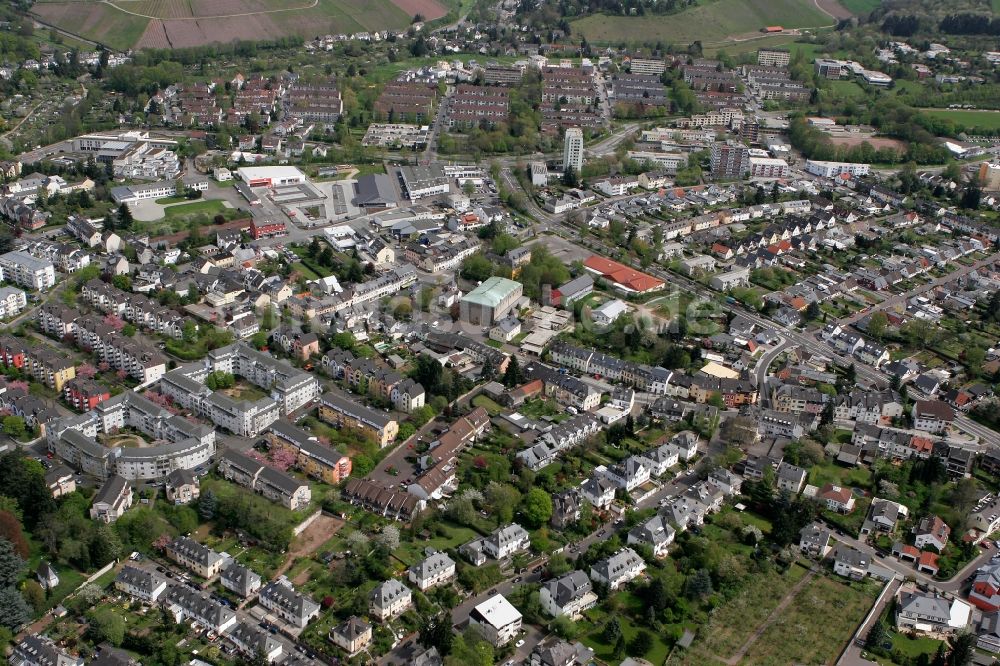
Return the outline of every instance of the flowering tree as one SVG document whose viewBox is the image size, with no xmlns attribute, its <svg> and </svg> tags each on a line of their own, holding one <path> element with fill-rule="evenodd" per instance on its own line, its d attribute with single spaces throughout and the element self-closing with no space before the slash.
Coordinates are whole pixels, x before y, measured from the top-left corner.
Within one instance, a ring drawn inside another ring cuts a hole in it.
<svg viewBox="0 0 1000 666">
<path fill-rule="evenodd" d="M 15 380 L 7 383 L 7 389 L 20 389 L 25 391 L 29 391 L 29 386 L 27 382 L 20 380 Z"/>
<path fill-rule="evenodd" d="M 121 369 L 116 372 L 116 374 L 117 378 L 122 381 L 123 381 L 128 377 L 128 373 L 125 370 Z"/>
<path fill-rule="evenodd" d="M 105 361 L 101 361 L 97 366 L 99 371 L 103 373 L 109 371 L 110 367 L 109 363 Z"/>
<path fill-rule="evenodd" d="M 276 468 L 282 471 L 286 471 L 296 463 L 297 457 L 296 452 L 284 447 L 273 447 L 269 453 L 270 463 Z"/>
<path fill-rule="evenodd" d="M 152 546 L 158 550 L 163 551 L 166 547 L 172 540 L 168 534 L 165 533 L 160 535 L 157 539 L 152 542 Z"/>
<path fill-rule="evenodd" d="M 116 331 L 121 331 L 125 325 L 125 321 L 120 317 L 116 315 L 112 314 L 107 314 L 103 319 L 103 323 L 108 326 L 113 328 Z"/>
<path fill-rule="evenodd" d="M 88 363 L 84 363 L 77 367 L 76 372 L 76 377 L 87 379 L 92 379 L 97 374 L 98 370 L 92 365 Z"/>
<path fill-rule="evenodd" d="M 397 526 L 391 525 L 387 525 L 382 531 L 379 538 L 380 542 L 384 545 L 387 550 L 391 552 L 399 548 L 400 542 L 400 532 Z"/>
</svg>

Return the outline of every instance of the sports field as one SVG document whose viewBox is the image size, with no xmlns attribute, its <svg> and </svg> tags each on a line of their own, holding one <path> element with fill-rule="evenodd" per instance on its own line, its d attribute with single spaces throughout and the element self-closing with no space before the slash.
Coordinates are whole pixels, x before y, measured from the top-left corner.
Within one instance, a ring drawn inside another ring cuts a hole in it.
<svg viewBox="0 0 1000 666">
<path fill-rule="evenodd" d="M 712 0 L 675 14 L 659 16 L 653 15 L 638 17 L 611 16 L 596 14 L 572 22 L 573 34 L 583 34 L 591 43 L 605 43 L 657 41 L 679 44 L 701 41 L 703 45 L 717 47 L 727 42 L 735 46 L 742 40 L 755 39 L 763 27 L 778 25 L 786 28 L 813 28 L 830 25 L 835 20 L 820 11 L 812 0 Z"/>
<path fill-rule="evenodd" d="M 936 118 L 950 120 L 967 128 L 975 128 L 983 130 L 995 130 L 1000 129 L 1000 112 L 981 110 L 924 109 L 921 113 Z"/>
<path fill-rule="evenodd" d="M 317 35 L 403 29 L 417 13 L 429 21 L 443 16 L 448 10 L 439 0 L 109 0 L 102 2 L 91 0 L 42 0 L 33 5 L 32 12 L 43 21 L 73 34 L 123 50 L 136 47 L 171 48 L 193 47 L 215 42 L 270 39 L 294 34 L 309 38 Z"/>
</svg>

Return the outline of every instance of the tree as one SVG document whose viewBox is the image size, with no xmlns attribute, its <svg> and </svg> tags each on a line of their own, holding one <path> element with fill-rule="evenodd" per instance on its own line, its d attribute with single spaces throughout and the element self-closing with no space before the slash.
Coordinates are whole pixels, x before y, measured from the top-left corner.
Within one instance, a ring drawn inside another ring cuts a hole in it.
<svg viewBox="0 0 1000 666">
<path fill-rule="evenodd" d="M 388 551 L 392 552 L 399 548 L 400 542 L 400 530 L 394 525 L 386 525 L 380 534 L 379 540 Z"/>
<path fill-rule="evenodd" d="M 605 625 L 602 635 L 602 642 L 609 644 L 615 644 L 622 635 L 622 631 L 620 623 L 617 616 L 612 616 L 610 620 Z"/>
<path fill-rule="evenodd" d="M 500 524 L 506 524 L 512 522 L 513 518 L 514 510 L 518 505 L 520 500 L 520 494 L 517 489 L 508 484 L 498 483 L 494 481 L 487 486 L 485 494 L 485 500 L 491 507 L 495 516 Z"/>
<path fill-rule="evenodd" d="M 525 496 L 522 505 L 522 512 L 525 518 L 526 523 L 531 527 L 538 528 L 548 523 L 552 514 L 553 508 L 551 496 L 544 490 L 536 487 L 529 490 Z"/>
<path fill-rule="evenodd" d="M 866 646 L 873 649 L 881 647 L 882 643 L 886 641 L 887 637 L 887 632 L 884 620 L 880 617 L 870 629 L 866 638 Z"/>
<path fill-rule="evenodd" d="M 520 385 L 523 381 L 523 376 L 516 356 L 510 356 L 507 367 L 503 375 L 502 383 L 508 388 L 512 388 Z"/>
<path fill-rule="evenodd" d="M 577 187 L 579 183 L 578 176 L 576 169 L 571 166 L 567 166 L 564 171 L 562 178 L 562 183 L 567 187 L 573 188 Z"/>
<path fill-rule="evenodd" d="M 419 639 L 421 644 L 427 647 L 435 647 L 442 656 L 450 655 L 454 637 L 452 631 L 450 615 L 446 613 L 427 617 L 421 625 L 419 632 Z"/>
<path fill-rule="evenodd" d="M 25 422 L 23 418 L 19 416 L 7 416 L 3 418 L 3 429 L 4 433 L 15 439 L 22 439 L 25 435 L 27 431 Z"/>
<path fill-rule="evenodd" d="M 21 594 L 13 587 L 8 586 L 0 589 L 0 626 L 14 631 L 27 622 L 31 615 L 31 609 Z"/>
<path fill-rule="evenodd" d="M 964 631 L 952 639 L 950 643 L 951 651 L 948 657 L 948 666 L 966 666 L 972 663 L 976 641 L 976 635 L 968 631 Z"/>
<path fill-rule="evenodd" d="M 26 602 L 30 605 L 35 615 L 40 615 L 46 610 L 46 594 L 44 590 L 38 582 L 34 580 L 26 580 L 22 586 L 21 593 Z"/>
<path fill-rule="evenodd" d="M 96 645 L 105 641 L 116 647 L 121 646 L 125 633 L 125 621 L 120 615 L 107 608 L 100 608 L 89 614 L 89 622 L 88 633 Z"/>
<path fill-rule="evenodd" d="M 483 254 L 477 253 L 466 258 L 462 265 L 461 271 L 461 275 L 464 279 L 477 282 L 481 282 L 486 280 L 493 275 L 493 264 Z"/>
<path fill-rule="evenodd" d="M 871 315 L 868 325 L 867 331 L 875 340 L 881 340 L 888 324 L 888 317 L 884 312 L 878 311 Z"/>
<path fill-rule="evenodd" d="M 16 554 L 24 560 L 27 560 L 29 553 L 29 545 L 24 536 L 21 522 L 15 514 L 5 510 L 0 510 L 0 538 L 9 542 L 13 547 Z"/>
<path fill-rule="evenodd" d="M 816 320 L 820 318 L 821 314 L 821 310 L 819 305 L 817 301 L 811 301 L 808 305 L 806 311 L 806 315 L 807 319 L 812 320 Z"/>
<path fill-rule="evenodd" d="M 218 506 L 218 502 L 215 493 L 209 489 L 200 495 L 198 502 L 198 513 L 203 520 L 212 520 L 215 516 Z"/>
<path fill-rule="evenodd" d="M 652 635 L 647 630 L 639 630 L 632 640 L 629 642 L 626 650 L 629 655 L 640 657 L 644 656 L 651 648 L 653 643 Z"/>
<path fill-rule="evenodd" d="M 127 230 L 130 229 L 133 223 L 133 216 L 127 204 L 121 203 L 118 208 L 117 212 L 118 224 L 118 228 Z"/>
<path fill-rule="evenodd" d="M 25 566 L 25 560 L 20 557 L 17 552 L 14 545 L 6 539 L 0 539 L 0 587 L 11 587 L 21 580 Z"/>
<path fill-rule="evenodd" d="M 711 595 L 713 591 L 711 576 L 707 569 L 699 569 L 685 581 L 685 593 L 687 597 L 695 600 L 704 599 Z"/>
</svg>

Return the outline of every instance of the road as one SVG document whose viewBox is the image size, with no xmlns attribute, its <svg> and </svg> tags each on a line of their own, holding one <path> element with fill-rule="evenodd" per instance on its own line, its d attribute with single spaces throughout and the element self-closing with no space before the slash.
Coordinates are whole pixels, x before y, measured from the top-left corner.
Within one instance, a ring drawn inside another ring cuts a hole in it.
<svg viewBox="0 0 1000 666">
<path fill-rule="evenodd" d="M 775 359 L 782 353 L 789 348 L 793 346 L 791 342 L 783 337 L 779 337 L 778 343 L 773 347 L 765 352 L 758 361 L 754 371 L 755 384 L 758 390 L 759 400 L 762 407 L 767 407 L 770 402 L 770 394 L 768 390 L 767 383 L 768 370 Z"/>
<path fill-rule="evenodd" d="M 886 310 L 896 305 L 903 305 L 913 297 L 949 283 L 979 269 L 1000 261 L 1000 251 L 969 265 L 962 265 L 956 270 L 946 275 L 935 278 L 926 284 L 922 285 L 903 293 L 892 296 L 881 302 L 867 309 L 837 320 L 841 326 L 852 325 L 867 315 L 877 311 Z"/>
</svg>

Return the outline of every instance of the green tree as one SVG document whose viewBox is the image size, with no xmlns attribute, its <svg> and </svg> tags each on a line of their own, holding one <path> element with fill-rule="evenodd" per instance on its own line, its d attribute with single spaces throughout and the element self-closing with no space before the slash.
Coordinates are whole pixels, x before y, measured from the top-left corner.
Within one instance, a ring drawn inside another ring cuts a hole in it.
<svg viewBox="0 0 1000 666">
<path fill-rule="evenodd" d="M 16 439 L 22 439 L 25 435 L 27 431 L 25 422 L 23 418 L 19 416 L 7 416 L 3 418 L 3 429 L 4 433 Z"/>
<path fill-rule="evenodd" d="M 442 656 L 450 655 L 454 637 L 452 631 L 450 614 L 445 613 L 426 617 L 419 627 L 419 639 L 421 644 L 427 647 L 435 647 Z"/>
<path fill-rule="evenodd" d="M 22 586 L 21 593 L 26 602 L 31 606 L 35 616 L 41 615 L 46 609 L 46 592 L 36 580 L 26 580 Z"/>
<path fill-rule="evenodd" d="M 13 587 L 4 587 L 0 589 L 0 626 L 4 627 L 12 631 L 16 630 L 29 620 L 31 613 L 31 609 L 21 594 Z"/>
<path fill-rule="evenodd" d="M 617 616 L 612 616 L 605 625 L 602 634 L 602 642 L 609 644 L 615 644 L 622 636 L 622 631 L 620 623 Z"/>
<path fill-rule="evenodd" d="M 511 356 L 508 361 L 508 364 L 503 375 L 502 383 L 508 388 L 513 388 L 523 383 L 524 378 L 522 373 L 516 356 Z"/>
<path fill-rule="evenodd" d="M 108 608 L 100 608 L 90 613 L 88 618 L 89 622 L 88 633 L 89 637 L 97 644 L 105 641 L 116 647 L 121 646 L 125 633 L 125 621 L 120 615 Z"/>
<path fill-rule="evenodd" d="M 643 657 L 652 648 L 653 642 L 653 637 L 647 630 L 639 630 L 629 643 L 626 650 L 628 654 L 637 657 Z"/>
<path fill-rule="evenodd" d="M 13 544 L 6 539 L 0 539 L 0 587 L 11 587 L 21 580 L 25 568 L 25 560 L 18 555 Z"/>
<path fill-rule="evenodd" d="M 552 514 L 553 508 L 551 496 L 545 490 L 536 487 L 529 490 L 525 496 L 522 505 L 522 512 L 529 527 L 538 528 L 547 524 Z"/>
<path fill-rule="evenodd" d="M 214 519 L 218 506 L 217 498 L 214 492 L 210 488 L 201 494 L 198 501 L 198 512 L 200 517 L 206 521 Z"/>
<path fill-rule="evenodd" d="M 115 275 L 112 279 L 112 284 L 119 289 L 123 291 L 130 292 L 132 288 L 132 282 L 130 276 L 122 274 L 124 275 Z"/>
<path fill-rule="evenodd" d="M 127 230 L 130 229 L 133 223 L 133 216 L 127 204 L 121 203 L 118 208 L 117 212 L 118 224 L 118 228 Z"/>
<path fill-rule="evenodd" d="M 821 314 L 820 306 L 817 301 L 811 301 L 808 305 L 806 311 L 806 315 L 807 319 L 812 320 L 816 320 L 820 318 Z"/>
<path fill-rule="evenodd" d="M 867 331 L 874 339 L 878 340 L 882 339 L 888 324 L 888 317 L 884 312 L 878 311 L 871 315 L 868 325 Z"/>
<path fill-rule="evenodd" d="M 483 254 L 477 253 L 466 258 L 462 265 L 461 271 L 461 275 L 464 279 L 472 281 L 481 282 L 486 280 L 493 275 L 493 264 Z"/>
<path fill-rule="evenodd" d="M 976 637 L 974 633 L 968 631 L 964 631 L 951 639 L 950 643 L 951 651 L 948 657 L 948 662 L 949 666 L 966 666 L 971 663 L 975 653 Z"/>
<path fill-rule="evenodd" d="M 512 522 L 515 508 L 518 506 L 521 498 L 519 491 L 511 485 L 503 483 L 490 482 L 486 489 L 485 496 L 485 500 L 490 506 L 499 524 L 506 524 Z"/>
</svg>

